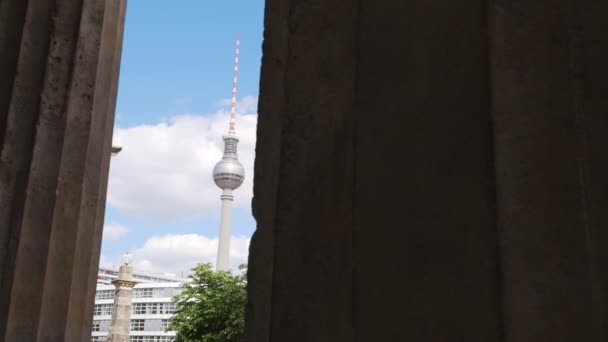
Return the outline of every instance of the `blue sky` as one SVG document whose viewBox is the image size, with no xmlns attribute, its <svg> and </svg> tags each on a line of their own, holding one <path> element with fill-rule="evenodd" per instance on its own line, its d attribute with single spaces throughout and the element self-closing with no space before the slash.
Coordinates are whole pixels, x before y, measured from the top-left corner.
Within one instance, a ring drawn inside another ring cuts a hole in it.
<svg viewBox="0 0 608 342">
<path fill-rule="evenodd" d="M 199 0 L 180 0 L 176 2 L 152 0 L 132 0 L 128 3 L 117 108 L 115 140 L 125 149 L 112 160 L 101 264 L 111 265 L 118 262 L 123 251 L 134 252 L 134 265 L 146 270 L 180 272 L 185 271 L 196 261 L 213 261 L 215 253 L 214 239 L 218 234 L 220 202 L 220 190 L 211 183 L 210 167 L 221 154 L 221 135 L 228 123 L 228 109 L 226 100 L 230 97 L 234 57 L 234 47 L 237 34 L 241 37 L 239 76 L 237 132 L 241 135 L 241 159 L 248 171 L 246 184 L 235 192 L 236 198 L 232 233 L 240 241 L 233 241 L 236 249 L 235 262 L 245 260 L 243 249 L 255 226 L 249 207 L 255 133 L 256 111 L 261 55 L 263 12 L 263 0 L 229 0 L 211 3 Z"/>
</svg>

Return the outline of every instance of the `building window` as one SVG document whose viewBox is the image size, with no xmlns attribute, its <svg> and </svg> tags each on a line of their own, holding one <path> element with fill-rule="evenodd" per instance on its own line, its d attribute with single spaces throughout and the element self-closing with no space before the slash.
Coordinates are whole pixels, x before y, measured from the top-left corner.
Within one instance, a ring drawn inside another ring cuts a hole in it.
<svg viewBox="0 0 608 342">
<path fill-rule="evenodd" d="M 147 313 L 152 315 L 160 313 L 158 308 L 160 304 L 161 303 L 148 303 L 147 308 Z"/>
<path fill-rule="evenodd" d="M 132 308 L 132 313 L 135 314 L 146 314 L 146 303 L 133 303 Z"/>
<path fill-rule="evenodd" d="M 96 292 L 96 298 L 97 300 L 110 299 L 114 299 L 115 291 L 116 290 L 102 290 Z"/>
<path fill-rule="evenodd" d="M 129 342 L 170 342 L 174 341 L 174 337 L 170 336 L 130 336 Z"/>
<path fill-rule="evenodd" d="M 139 289 L 135 289 L 134 294 L 135 298 L 152 298 L 153 296 L 153 289 L 151 288 L 143 288 Z"/>
<path fill-rule="evenodd" d="M 175 310 L 175 303 L 171 302 L 172 303 L 162 303 L 162 309 L 161 314 L 173 314 Z"/>
<path fill-rule="evenodd" d="M 98 321 L 94 321 L 93 323 L 92 330 L 93 332 L 97 332 L 100 331 L 100 322 Z"/>
<path fill-rule="evenodd" d="M 175 303 L 169 302 L 163 303 L 133 303 L 131 313 L 134 315 L 142 315 L 146 314 L 151 315 L 160 315 L 173 314 L 175 311 Z"/>
<path fill-rule="evenodd" d="M 161 330 L 163 330 L 163 331 L 167 329 L 170 323 L 170 321 L 166 319 L 162 319 L 164 320 L 161 320 Z"/>
<path fill-rule="evenodd" d="M 137 298 L 154 298 L 163 297 L 164 289 L 165 288 L 140 288 L 134 290 L 134 297 Z"/>
<path fill-rule="evenodd" d="M 98 316 L 99 315 L 110 315 L 112 314 L 112 310 L 113 304 L 96 304 L 94 307 L 94 315 Z"/>
<path fill-rule="evenodd" d="M 136 320 L 131 320 L 131 331 L 143 331 L 144 329 L 145 324 L 145 320 L 141 319 L 134 319 Z"/>
</svg>

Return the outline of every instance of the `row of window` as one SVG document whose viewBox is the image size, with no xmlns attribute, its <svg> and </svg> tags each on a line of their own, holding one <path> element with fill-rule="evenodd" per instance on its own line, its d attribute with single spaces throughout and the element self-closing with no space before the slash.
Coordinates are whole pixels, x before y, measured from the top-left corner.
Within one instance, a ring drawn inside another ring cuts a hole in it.
<svg viewBox="0 0 608 342">
<path fill-rule="evenodd" d="M 175 302 L 167 302 L 163 303 L 134 303 L 132 306 L 132 314 L 147 314 L 151 315 L 160 314 L 173 314 L 175 311 Z"/>
<path fill-rule="evenodd" d="M 131 320 L 131 325 L 130 330 L 133 331 L 144 331 L 145 324 L 145 320 L 141 319 L 133 319 L 135 320 Z"/>
<path fill-rule="evenodd" d="M 114 299 L 115 294 L 115 290 L 102 290 L 96 292 L 96 296 L 95 298 L 96 300 L 107 299 Z"/>
<path fill-rule="evenodd" d="M 232 173 L 218 173 L 213 176 L 216 178 L 220 178 L 222 179 L 229 178 L 232 176 L 233 176 L 239 179 L 239 180 L 244 178 L 243 177 L 239 175 Z"/>
<path fill-rule="evenodd" d="M 131 314 L 147 314 L 151 315 L 162 314 L 173 314 L 175 311 L 175 303 L 171 302 L 164 303 L 132 303 Z M 94 307 L 94 316 L 105 315 L 111 315 L 112 313 L 113 304 L 96 304 Z"/>
<path fill-rule="evenodd" d="M 172 342 L 175 338 L 172 336 L 130 336 L 130 342 Z"/>
<path fill-rule="evenodd" d="M 133 331 L 144 331 L 145 329 L 145 320 L 141 319 L 133 319 L 135 320 L 131 320 L 131 325 L 130 330 Z M 160 329 L 164 331 L 168 326 L 169 324 L 169 320 L 163 319 L 162 321 L 161 319 L 161 324 Z"/>
<path fill-rule="evenodd" d="M 94 314 L 95 316 L 100 315 L 111 315 L 112 313 L 113 304 L 96 304 L 94 307 Z"/>
<path fill-rule="evenodd" d="M 234 177 L 226 177 L 225 176 L 221 177 L 215 178 L 221 180 L 226 180 L 240 182 L 242 179 Z"/>
<path fill-rule="evenodd" d="M 175 338 L 171 336 L 130 336 L 129 342 L 172 342 Z M 107 336 L 94 336 L 91 338 L 91 342 L 107 342 L 108 338 Z"/>
<path fill-rule="evenodd" d="M 141 319 L 133 319 L 135 320 L 131 320 L 131 325 L 130 330 L 133 331 L 144 331 L 145 329 L 145 320 Z M 100 321 L 93 321 L 92 330 L 94 332 L 99 332 L 100 330 Z M 169 324 L 169 320 L 165 319 L 164 318 L 161 322 L 160 329 L 164 331 L 168 326 Z"/>
<path fill-rule="evenodd" d="M 142 288 L 140 289 L 135 289 L 134 292 L 134 297 L 137 298 L 154 298 L 163 297 L 164 295 L 164 288 Z"/>
<path fill-rule="evenodd" d="M 141 288 L 139 289 L 134 289 L 133 294 L 134 298 L 155 298 L 164 297 L 165 288 Z M 115 290 L 101 290 L 96 292 L 96 300 L 109 299 L 114 299 L 115 294 Z"/>
</svg>

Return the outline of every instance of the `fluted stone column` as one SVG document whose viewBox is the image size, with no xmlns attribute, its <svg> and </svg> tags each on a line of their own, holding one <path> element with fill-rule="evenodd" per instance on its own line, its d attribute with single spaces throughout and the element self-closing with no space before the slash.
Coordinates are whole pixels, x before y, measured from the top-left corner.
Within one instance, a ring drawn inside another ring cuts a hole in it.
<svg viewBox="0 0 608 342">
<path fill-rule="evenodd" d="M 136 284 L 133 278 L 133 268 L 127 264 L 120 266 L 118 278 L 111 283 L 116 287 L 111 322 L 108 337 L 108 342 L 129 342 L 130 332 L 130 318 L 133 292 L 133 288 Z"/>
<path fill-rule="evenodd" d="M 97 269 L 98 256 L 102 225 L 107 180 L 125 7 L 125 0 L 2 0 L 0 4 L 0 283 L 0 336 L 7 341 L 86 341 L 90 339 L 90 322 L 85 319 L 93 313 L 84 311 L 93 294 L 89 288 L 95 286 L 91 269 Z"/>
<path fill-rule="evenodd" d="M 266 8 L 255 171 L 253 211 L 258 224 L 249 252 L 247 341 L 334 342 L 369 341 L 565 342 L 578 341 L 601 342 L 608 340 L 608 81 L 608 2 L 561 0 L 342 0 L 310 1 L 266 0 Z"/>
</svg>

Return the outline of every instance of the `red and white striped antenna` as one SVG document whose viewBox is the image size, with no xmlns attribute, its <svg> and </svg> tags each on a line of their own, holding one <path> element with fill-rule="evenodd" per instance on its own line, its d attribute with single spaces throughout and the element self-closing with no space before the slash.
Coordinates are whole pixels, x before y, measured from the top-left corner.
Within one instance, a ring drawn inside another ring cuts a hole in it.
<svg viewBox="0 0 608 342">
<path fill-rule="evenodd" d="M 231 103 L 231 110 L 230 117 L 229 132 L 234 134 L 235 130 L 236 109 L 237 99 L 237 87 L 238 73 L 239 55 L 240 37 L 237 35 L 236 41 L 235 58 L 234 70 L 233 85 Z"/>
</svg>

